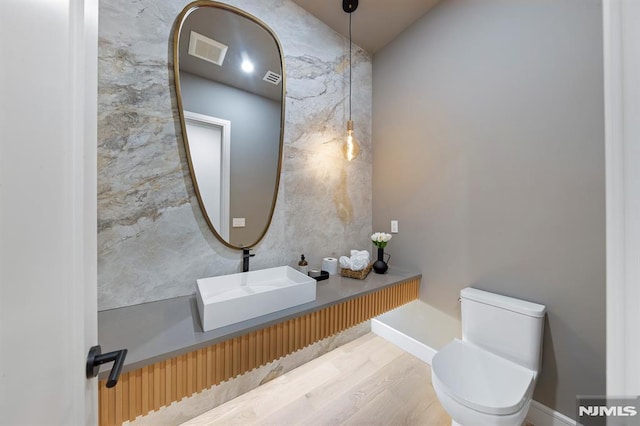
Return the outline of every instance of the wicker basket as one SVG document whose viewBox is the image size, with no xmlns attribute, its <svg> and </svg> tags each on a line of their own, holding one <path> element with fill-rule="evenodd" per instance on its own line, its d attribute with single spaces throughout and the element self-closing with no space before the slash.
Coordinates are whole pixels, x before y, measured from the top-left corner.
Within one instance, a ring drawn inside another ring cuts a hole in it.
<svg viewBox="0 0 640 426">
<path fill-rule="evenodd" d="M 365 269 L 358 271 L 354 271 L 350 269 L 340 268 L 341 274 L 341 275 L 349 278 L 360 279 L 360 280 L 365 279 L 371 270 L 372 268 L 373 263 L 370 263 Z"/>
</svg>

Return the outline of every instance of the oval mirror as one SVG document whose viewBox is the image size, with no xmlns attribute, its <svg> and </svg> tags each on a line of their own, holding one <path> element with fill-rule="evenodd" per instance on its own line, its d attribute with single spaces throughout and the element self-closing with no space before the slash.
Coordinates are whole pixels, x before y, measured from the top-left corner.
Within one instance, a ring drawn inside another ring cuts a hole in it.
<svg viewBox="0 0 640 426">
<path fill-rule="evenodd" d="M 278 190 L 281 165 L 284 122 L 284 99 L 285 93 L 284 64 L 281 46 L 275 34 L 260 20 L 237 8 L 211 1 L 197 1 L 187 5 L 178 18 L 174 38 L 174 62 L 175 84 L 180 118 L 191 175 L 201 210 L 211 230 L 227 246 L 239 249 L 256 245 L 264 237 L 272 218 Z"/>
</svg>

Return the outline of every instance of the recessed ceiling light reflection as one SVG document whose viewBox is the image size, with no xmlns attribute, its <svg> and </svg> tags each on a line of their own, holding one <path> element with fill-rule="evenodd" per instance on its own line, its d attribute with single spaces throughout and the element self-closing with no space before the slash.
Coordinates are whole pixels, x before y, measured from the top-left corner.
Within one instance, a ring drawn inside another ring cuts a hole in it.
<svg viewBox="0 0 640 426">
<path fill-rule="evenodd" d="M 242 63 L 241 66 L 242 71 L 243 71 L 246 73 L 250 73 L 254 71 L 254 66 L 252 62 L 248 59 L 245 58 Z"/>
</svg>

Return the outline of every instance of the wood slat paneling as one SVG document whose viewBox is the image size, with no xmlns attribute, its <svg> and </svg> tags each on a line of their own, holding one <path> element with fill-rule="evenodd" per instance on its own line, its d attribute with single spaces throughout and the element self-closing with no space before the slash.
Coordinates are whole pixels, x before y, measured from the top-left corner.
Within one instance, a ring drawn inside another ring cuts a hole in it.
<svg viewBox="0 0 640 426">
<path fill-rule="evenodd" d="M 118 425 L 177 401 L 273 361 L 307 346 L 418 298 L 420 279 L 415 279 L 311 313 L 201 349 L 122 374 L 117 385 L 107 390 L 104 379 L 99 384 L 99 425 L 104 426 Z"/>
</svg>

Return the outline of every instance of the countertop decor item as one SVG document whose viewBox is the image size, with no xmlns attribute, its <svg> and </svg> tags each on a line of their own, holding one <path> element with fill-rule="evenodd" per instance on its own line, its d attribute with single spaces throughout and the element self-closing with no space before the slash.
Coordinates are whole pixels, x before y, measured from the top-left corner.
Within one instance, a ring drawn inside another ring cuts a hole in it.
<svg viewBox="0 0 640 426">
<path fill-rule="evenodd" d="M 358 279 L 362 280 L 365 279 L 371 270 L 373 264 L 370 264 L 362 270 L 356 271 L 350 270 L 352 269 L 342 268 L 340 270 L 340 274 L 345 277 Z"/>
<path fill-rule="evenodd" d="M 324 257 L 322 263 L 321 270 L 325 270 L 325 271 L 329 272 L 329 274 L 333 275 L 337 274 L 338 270 L 338 259 L 331 257 Z"/>
<path fill-rule="evenodd" d="M 352 278 L 362 279 L 366 278 L 372 267 L 370 260 L 370 253 L 366 250 L 350 250 L 351 257 L 341 256 L 339 260 L 340 266 L 340 275 Z"/>
<path fill-rule="evenodd" d="M 312 278 L 313 278 L 317 281 L 325 280 L 328 279 L 330 275 L 328 271 L 323 270 L 311 269 L 313 270 L 309 270 L 308 275 Z"/>
<path fill-rule="evenodd" d="M 351 250 L 351 256 L 341 256 L 339 261 L 341 268 L 350 269 L 354 271 L 359 271 L 365 269 L 370 263 L 370 253 L 366 250 Z"/>
<path fill-rule="evenodd" d="M 388 269 L 388 262 L 391 257 L 387 254 L 388 257 L 386 261 L 384 259 L 384 249 L 392 237 L 391 234 L 377 232 L 371 235 L 371 239 L 373 243 L 378 249 L 378 253 L 377 260 L 373 264 L 373 268 L 376 273 L 380 274 L 384 274 Z"/>
<path fill-rule="evenodd" d="M 298 269 L 301 273 L 306 274 L 308 274 L 309 270 L 308 263 L 305 258 L 304 254 L 302 254 L 301 257 L 300 261 L 298 263 Z"/>
</svg>

